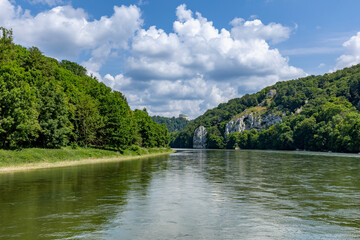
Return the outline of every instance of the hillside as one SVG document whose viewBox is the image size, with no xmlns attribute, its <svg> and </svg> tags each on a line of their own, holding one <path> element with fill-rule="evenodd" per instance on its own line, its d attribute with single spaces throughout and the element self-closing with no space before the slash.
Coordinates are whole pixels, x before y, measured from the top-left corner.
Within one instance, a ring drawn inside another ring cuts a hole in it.
<svg viewBox="0 0 360 240">
<path fill-rule="evenodd" d="M 152 120 L 159 124 L 165 124 L 167 128 L 170 133 L 174 132 L 181 131 L 187 126 L 189 122 L 187 119 L 180 117 L 173 117 L 171 118 L 159 116 L 151 116 Z"/>
<path fill-rule="evenodd" d="M 355 66 L 320 76 L 310 76 L 295 80 L 279 82 L 256 93 L 233 99 L 226 103 L 221 104 L 217 107 L 207 111 L 201 116 L 190 122 L 188 126 L 180 133 L 172 134 L 170 146 L 175 147 L 193 147 L 193 138 L 195 130 L 200 126 L 206 127 L 206 133 L 201 140 L 206 144 L 206 148 L 234 148 L 238 147 L 246 149 L 285 149 L 290 150 L 299 149 L 319 151 L 360 152 L 360 65 Z"/>
<path fill-rule="evenodd" d="M 68 145 L 75 146 L 92 146 L 96 147 L 123 150 L 134 145 L 147 148 L 156 147 L 163 147 L 168 145 L 168 132 L 165 125 L 160 125 L 152 121 L 145 110 L 138 110 L 132 111 L 122 93 L 115 91 L 101 83 L 94 77 L 86 76 L 86 69 L 75 63 L 68 61 L 60 61 L 44 56 L 36 46 L 28 49 L 12 43 L 12 31 L 4 28 L 0 28 L 1 37 L 0 42 L 0 149 L 16 149 L 28 147 L 59 148 Z"/>
</svg>

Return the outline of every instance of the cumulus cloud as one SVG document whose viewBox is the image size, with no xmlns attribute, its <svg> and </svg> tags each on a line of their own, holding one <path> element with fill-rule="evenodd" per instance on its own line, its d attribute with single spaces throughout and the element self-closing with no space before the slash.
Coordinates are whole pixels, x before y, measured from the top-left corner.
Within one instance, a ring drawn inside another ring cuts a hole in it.
<svg viewBox="0 0 360 240">
<path fill-rule="evenodd" d="M 124 75 L 122 74 L 116 75 L 114 78 L 112 75 L 108 74 L 106 74 L 102 80 L 102 82 L 113 89 L 122 89 L 126 86 L 129 86 L 131 82 L 131 79 L 124 77 Z"/>
<path fill-rule="evenodd" d="M 232 35 L 235 39 L 258 39 L 269 40 L 273 43 L 278 43 L 287 40 L 289 37 L 291 32 L 291 28 L 282 26 L 281 24 L 271 23 L 265 26 L 259 19 L 255 19 L 251 21 L 246 21 L 241 18 L 236 18 L 230 22 L 233 27 L 231 31 Z"/>
<path fill-rule="evenodd" d="M 194 79 L 185 81 L 184 80 L 170 81 L 164 80 L 160 81 L 152 80 L 142 87 L 143 91 L 139 95 L 139 90 L 130 89 L 125 87 L 124 90 L 127 94 L 129 102 L 141 109 L 141 108 L 146 107 L 150 114 L 156 114 L 170 117 L 182 113 L 186 113 L 190 116 L 195 117 L 205 110 L 208 109 L 237 96 L 237 91 L 229 85 L 223 86 L 220 88 L 216 86 L 216 84 L 205 80 L 201 78 Z"/>
<path fill-rule="evenodd" d="M 115 6 L 113 15 L 109 17 L 104 16 L 99 19 L 90 20 L 86 12 L 80 8 L 76 9 L 71 6 L 58 6 L 33 16 L 28 10 L 24 10 L 7 0 L 0 0 L 0 25 L 13 29 L 15 41 L 25 46 L 36 46 L 50 56 L 62 59 L 67 58 L 75 59 L 84 51 L 91 51 L 91 58 L 88 65 L 91 67 L 95 65 L 94 71 L 100 69 L 102 64 L 111 51 L 115 51 L 127 48 L 128 42 L 140 27 L 142 23 L 140 9 L 134 5 L 128 6 Z"/>
<path fill-rule="evenodd" d="M 133 39 L 131 47 L 132 56 L 128 57 L 126 76 L 131 78 L 133 82 L 141 82 L 148 81 L 152 84 L 147 88 L 148 94 L 141 98 L 140 102 L 149 101 L 153 98 L 161 99 L 151 105 L 150 112 L 171 112 L 176 113 L 185 112 L 192 116 L 198 115 L 207 109 L 214 107 L 220 103 L 248 92 L 253 92 L 278 81 L 291 79 L 306 75 L 303 70 L 289 65 L 288 60 L 281 55 L 277 49 L 271 49 L 267 41 L 276 43 L 286 40 L 291 33 L 291 29 L 280 24 L 272 23 L 266 25 L 257 19 L 249 21 L 237 18 L 231 22 L 232 28 L 228 30 L 215 28 L 212 22 L 203 17 L 200 13 L 194 13 L 181 4 L 176 11 L 177 19 L 173 24 L 173 32 L 167 33 L 163 30 L 153 26 L 148 29 L 141 29 Z M 190 101 L 194 104 L 184 104 Z M 173 99 L 169 103 L 168 99 Z"/>
<path fill-rule="evenodd" d="M 306 75 L 303 70 L 289 65 L 287 58 L 283 57 L 277 49 L 270 47 L 270 44 L 276 44 L 289 38 L 292 29 L 277 23 L 264 24 L 258 18 L 247 21 L 236 17 L 231 23 L 231 29 L 217 29 L 214 24 L 199 13 L 194 13 L 181 4 L 176 10 L 177 19 L 173 24 L 173 32 L 167 32 L 154 26 L 142 30 L 141 10 L 135 5 L 114 7 L 113 15 L 91 20 L 85 10 L 69 6 L 58 6 L 34 15 L 9 0 L 0 0 L 0 25 L 13 29 L 15 41 L 25 46 L 37 46 L 48 55 L 61 59 L 77 59 L 81 56 L 82 64 L 87 68 L 88 72 L 109 86 L 124 93 L 132 108 L 147 108 L 150 113 L 171 116 L 184 112 L 194 117 L 219 104 L 248 92 L 253 92 L 278 81 L 291 79 Z M 118 64 L 124 71 L 117 74 L 100 75 L 111 56 L 118 55 L 125 50 L 127 58 Z M 54 4 L 59 0 L 31 0 Z"/>
<path fill-rule="evenodd" d="M 9 20 L 18 15 L 19 15 L 19 12 L 22 11 L 21 7 L 16 7 L 13 5 L 7 0 L 0 0 L 0 24 L 4 25 L 4 26 L 9 23 Z"/>
<path fill-rule="evenodd" d="M 335 68 L 329 71 L 335 71 L 341 69 L 345 67 L 349 67 L 360 63 L 360 32 L 359 32 L 354 36 L 353 36 L 347 41 L 343 43 L 343 47 L 345 51 L 345 53 L 338 58 L 337 61 Z"/>
</svg>

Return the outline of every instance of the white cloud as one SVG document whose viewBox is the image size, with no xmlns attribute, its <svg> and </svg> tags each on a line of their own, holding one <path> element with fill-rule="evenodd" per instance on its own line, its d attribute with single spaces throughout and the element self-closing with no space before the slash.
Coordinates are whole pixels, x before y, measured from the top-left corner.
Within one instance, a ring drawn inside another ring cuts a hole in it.
<svg viewBox="0 0 360 240">
<path fill-rule="evenodd" d="M 255 19 L 251 21 L 246 21 L 241 18 L 236 18 L 230 23 L 233 27 L 231 31 L 232 35 L 235 39 L 258 39 L 269 40 L 274 43 L 278 43 L 287 40 L 289 37 L 291 32 L 291 28 L 282 26 L 281 24 L 271 23 L 265 26 L 259 19 Z"/>
<path fill-rule="evenodd" d="M 131 81 L 132 80 L 123 76 L 125 75 L 121 74 L 117 75 L 114 77 L 112 75 L 108 74 L 106 74 L 102 80 L 102 82 L 113 89 L 121 89 L 126 86 L 130 85 Z"/>
<path fill-rule="evenodd" d="M 75 9 L 71 6 L 58 6 L 46 11 L 41 12 L 35 16 L 31 15 L 29 11 L 24 11 L 19 7 L 11 3 L 7 0 L 0 0 L 0 25 L 13 29 L 15 42 L 27 46 L 37 46 L 48 55 L 61 59 L 66 58 L 76 59 L 82 51 L 91 51 L 92 55 L 88 66 L 96 66 L 92 71 L 97 71 L 112 51 L 118 51 L 128 47 L 128 42 L 140 27 L 142 23 L 140 9 L 134 5 L 128 6 L 115 6 L 113 15 L 109 17 L 105 16 L 95 20 L 90 20 L 86 12 L 82 8 Z M 101 52 L 105 50 L 106 54 Z"/>
<path fill-rule="evenodd" d="M 326 64 L 324 63 L 320 63 L 318 66 L 318 68 L 322 68 L 326 66 Z"/>
<path fill-rule="evenodd" d="M 185 5 L 180 5 L 176 11 L 177 20 L 173 24 L 173 32 L 168 33 L 154 26 L 147 29 L 141 29 L 142 22 L 140 9 L 134 5 L 128 6 L 114 7 L 113 16 L 104 16 L 99 19 L 91 20 L 83 9 L 76 9 L 71 6 L 59 6 L 35 15 L 7 0 L 0 0 L 0 25 L 14 29 L 15 42 L 27 46 L 37 46 L 48 55 L 61 59 L 75 59 L 82 55 L 83 63 L 90 73 L 109 86 L 124 93 L 132 108 L 147 108 L 150 113 L 171 116 L 186 112 L 190 117 L 195 117 L 218 104 L 248 92 L 253 92 L 278 81 L 291 79 L 306 75 L 303 70 L 289 65 L 288 59 L 282 56 L 276 48 L 271 48 L 268 42 L 277 43 L 288 39 L 292 29 L 277 23 L 264 24 L 258 19 L 247 21 L 237 18 L 233 20 L 231 29 L 218 29 L 199 13 L 194 13 L 187 9 Z M 129 56 L 125 59 L 124 73 L 101 76 L 98 72 L 104 72 L 103 68 L 111 56 L 118 55 L 125 50 Z"/>
<path fill-rule="evenodd" d="M 0 0 L 0 24 L 4 26 L 8 23 L 9 19 L 11 19 L 16 16 L 21 9 L 20 7 L 16 7 L 6 0 Z"/>
<path fill-rule="evenodd" d="M 185 112 L 193 117 L 197 116 L 206 109 L 211 108 L 238 95 L 236 89 L 229 84 L 225 83 L 218 88 L 214 82 L 204 80 L 200 77 L 194 79 L 182 80 L 164 80 L 138 81 L 134 82 L 121 75 L 123 84 L 115 86 L 113 84 L 119 83 L 116 79 L 113 81 L 113 77 L 108 76 L 112 81 L 107 82 L 106 75 L 102 81 L 109 86 L 114 86 L 114 88 L 120 90 L 125 93 L 129 103 L 134 107 L 140 109 L 147 108 L 149 113 L 166 116 L 176 116 L 181 113 Z"/>
<path fill-rule="evenodd" d="M 195 16 L 192 11 L 188 10 L 185 5 L 180 5 L 176 10 L 177 19 L 173 24 L 174 32 L 168 33 L 153 26 L 146 30 L 142 29 L 137 33 L 132 42 L 131 51 L 132 55 L 127 59 L 127 69 L 125 76 L 131 78 L 133 83 L 137 82 L 141 84 L 146 81 L 150 83 L 146 88 L 146 95 L 136 100 L 142 103 L 129 101 L 132 105 L 139 106 L 145 102 L 150 102 L 149 112 L 156 113 L 162 113 L 169 112 L 175 114 L 184 112 L 194 117 L 202 113 L 207 109 L 214 107 L 221 103 L 250 91 L 253 92 L 278 81 L 291 79 L 306 75 L 303 70 L 289 65 L 288 60 L 281 55 L 277 49 L 271 49 L 267 41 L 276 42 L 284 41 L 289 37 L 291 29 L 275 23 L 264 25 L 260 20 L 246 21 L 237 18 L 232 21 L 232 30 L 214 28 L 213 23 L 196 12 Z M 130 91 L 123 89 L 125 93 Z M 156 102 L 151 99 L 156 98 Z M 194 104 L 184 104 L 190 102 Z"/>
<path fill-rule="evenodd" d="M 329 71 L 334 71 L 345 67 L 349 67 L 360 63 L 360 33 L 359 31 L 356 35 L 351 37 L 350 39 L 343 43 L 343 47 L 345 51 L 345 53 L 338 58 L 337 61 L 335 68 Z"/>
</svg>

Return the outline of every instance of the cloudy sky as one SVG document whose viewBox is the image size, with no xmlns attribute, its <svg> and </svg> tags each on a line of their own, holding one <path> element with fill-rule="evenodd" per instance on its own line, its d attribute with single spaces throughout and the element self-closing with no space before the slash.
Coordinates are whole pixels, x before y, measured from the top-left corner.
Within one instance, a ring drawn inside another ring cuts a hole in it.
<svg viewBox="0 0 360 240">
<path fill-rule="evenodd" d="M 132 108 L 146 108 L 151 115 L 176 116 L 180 113 L 185 113 L 194 118 L 221 103 L 248 93 L 252 93 L 278 81 L 293 79 L 314 74 L 322 74 L 359 63 L 360 59 L 360 1 L 356 0 L 220 0 L 209 1 L 201 0 L 142 0 L 132 1 L 108 0 L 104 1 L 86 0 L 0 0 L 0 26 L 14 29 L 14 42 L 26 47 L 37 46 L 46 55 L 60 60 L 65 59 L 77 62 L 86 67 L 88 71 L 113 89 L 123 92 Z"/>
</svg>

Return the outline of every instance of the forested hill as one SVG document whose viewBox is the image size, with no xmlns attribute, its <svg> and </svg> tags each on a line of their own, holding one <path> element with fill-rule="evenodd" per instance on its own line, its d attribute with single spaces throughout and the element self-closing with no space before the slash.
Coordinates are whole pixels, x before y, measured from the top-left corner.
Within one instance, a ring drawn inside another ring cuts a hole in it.
<svg viewBox="0 0 360 240">
<path fill-rule="evenodd" d="M 233 148 L 238 147 L 248 149 L 300 149 L 322 151 L 355 152 L 360 152 L 360 64 L 352 67 L 321 76 L 311 76 L 292 81 L 279 82 L 272 86 L 267 87 L 257 93 L 234 99 L 206 112 L 201 116 L 192 121 L 183 131 L 172 135 L 170 146 L 175 147 L 192 147 L 194 132 L 199 126 L 203 126 L 207 129 L 206 140 L 207 148 Z M 282 121 L 265 129 L 246 129 L 225 134 L 225 129 L 229 130 L 232 123 L 243 120 L 248 121 L 250 117 L 261 123 L 260 118 L 264 119 L 268 116 L 276 116 L 282 117 Z"/>
<path fill-rule="evenodd" d="M 188 125 L 189 121 L 189 120 L 186 119 L 181 117 L 173 117 L 171 118 L 159 116 L 151 116 L 152 120 L 159 124 L 164 124 L 166 125 L 168 130 L 170 133 L 173 132 L 181 131 Z"/>
<path fill-rule="evenodd" d="M 168 145 L 168 132 L 166 126 L 155 123 L 145 110 L 131 110 L 125 97 L 119 92 L 115 91 L 101 83 L 94 78 L 86 75 L 86 69 L 75 63 L 68 61 L 59 61 L 45 56 L 35 47 L 27 49 L 13 43 L 11 31 L 4 28 L 0 28 L 1 37 L 0 42 L 0 148 L 6 148 L 10 149 L 28 147 L 36 147 L 57 148 L 68 145 L 93 146 L 105 148 L 124 149 L 132 146 L 151 147 L 164 147 Z"/>
</svg>

